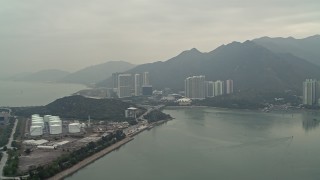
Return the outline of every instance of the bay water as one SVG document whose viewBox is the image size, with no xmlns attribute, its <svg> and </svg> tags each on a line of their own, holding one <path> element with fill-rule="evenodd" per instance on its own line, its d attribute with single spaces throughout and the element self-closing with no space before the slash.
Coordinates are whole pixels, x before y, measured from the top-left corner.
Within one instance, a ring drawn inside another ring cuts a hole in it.
<svg viewBox="0 0 320 180">
<path fill-rule="evenodd" d="M 28 82 L 10 81 L 0 81 L 0 107 L 3 106 L 17 107 L 20 106 L 32 106 L 45 105 L 59 98 L 70 95 L 78 91 L 86 88 L 84 85 L 76 84 L 49 83 Z"/>
<path fill-rule="evenodd" d="M 266 113 L 258 111 L 218 109 L 214 108 L 174 108 L 163 110 L 175 119 L 136 136 L 134 140 L 87 166 L 66 179 L 71 180 L 103 179 L 124 180 L 196 180 L 210 180 L 214 179 L 221 180 L 235 179 L 240 180 L 264 180 L 277 179 L 282 180 L 286 179 L 295 180 L 313 180 L 320 179 L 320 131 L 319 127 L 320 113 L 315 111 L 285 112 L 274 112 Z"/>
</svg>

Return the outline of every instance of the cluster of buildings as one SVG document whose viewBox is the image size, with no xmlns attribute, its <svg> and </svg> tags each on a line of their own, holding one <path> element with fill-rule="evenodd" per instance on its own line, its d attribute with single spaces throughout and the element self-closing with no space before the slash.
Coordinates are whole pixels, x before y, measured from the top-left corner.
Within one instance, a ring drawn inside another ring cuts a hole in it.
<svg viewBox="0 0 320 180">
<path fill-rule="evenodd" d="M 113 91 L 116 92 L 119 98 L 129 97 L 133 96 L 148 95 L 152 95 L 152 86 L 150 83 L 150 77 L 149 72 L 145 72 L 143 73 L 137 74 L 133 74 L 113 73 L 112 75 L 113 87 Z"/>
<path fill-rule="evenodd" d="M 305 105 L 309 105 L 313 106 L 314 105 L 320 105 L 320 81 L 318 81 L 315 79 L 306 79 L 303 83 L 303 104 Z"/>
<path fill-rule="evenodd" d="M 215 81 L 207 81 L 205 80 L 205 76 L 201 75 L 199 76 L 195 76 L 189 77 L 185 79 L 185 97 L 192 99 L 204 99 L 207 97 L 213 97 L 222 95 L 226 94 L 230 94 L 233 93 L 233 80 L 229 80 L 223 81 L 219 80 Z"/>
<path fill-rule="evenodd" d="M 46 115 L 43 117 L 37 114 L 35 114 L 31 116 L 31 118 L 30 135 L 33 136 L 40 136 L 44 134 L 57 135 L 62 134 L 62 122 L 59 116 L 56 116 Z M 79 123 L 72 123 L 68 124 L 68 132 L 71 133 L 79 133 L 81 128 L 81 124 Z"/>
</svg>

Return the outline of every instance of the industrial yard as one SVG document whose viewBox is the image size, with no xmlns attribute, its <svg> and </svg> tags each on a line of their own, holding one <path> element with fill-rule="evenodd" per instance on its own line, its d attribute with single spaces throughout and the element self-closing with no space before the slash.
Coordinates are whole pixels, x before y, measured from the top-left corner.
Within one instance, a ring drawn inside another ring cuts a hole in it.
<svg viewBox="0 0 320 180">
<path fill-rule="evenodd" d="M 14 122 L 14 129 L 10 138 L 12 142 L 9 143 L 7 157 L 4 161 L 7 165 L 3 169 L 3 177 L 9 177 L 24 178 L 28 177 L 38 179 L 46 179 L 50 177 L 55 178 L 55 175 L 63 177 L 83 167 L 93 161 L 118 148 L 124 144 L 131 141 L 135 135 L 150 128 L 167 121 L 158 119 L 158 121 L 154 121 L 154 117 L 161 118 L 156 111 L 163 106 L 156 106 L 154 107 L 148 107 L 148 111 L 141 111 L 137 108 L 133 107 L 129 107 L 124 110 L 125 119 L 116 119 L 112 120 L 106 119 L 98 119 L 92 120 L 89 115 L 87 120 L 75 118 L 60 117 L 56 114 L 45 114 L 41 111 L 35 111 L 27 115 L 13 116 L 16 118 Z"/>
<path fill-rule="evenodd" d="M 148 124 L 146 120 L 140 121 L 136 125 L 130 126 L 129 122 L 116 122 L 92 121 L 88 117 L 88 121 L 70 120 L 61 119 L 59 116 L 49 115 L 40 116 L 39 114 L 33 114 L 31 117 L 26 119 L 26 123 L 24 136 L 21 142 L 21 155 L 19 158 L 19 172 L 23 173 L 36 168 L 50 163 L 63 155 L 78 150 L 83 147 L 87 146 L 91 142 L 98 142 L 102 137 L 106 137 L 117 130 L 122 130 L 126 135 L 131 136 L 146 129 Z"/>
</svg>

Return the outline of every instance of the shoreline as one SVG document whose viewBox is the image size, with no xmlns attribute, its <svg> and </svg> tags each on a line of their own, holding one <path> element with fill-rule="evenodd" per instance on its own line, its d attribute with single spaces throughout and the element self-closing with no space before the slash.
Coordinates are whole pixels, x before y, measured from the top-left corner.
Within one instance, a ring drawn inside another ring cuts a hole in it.
<svg viewBox="0 0 320 180">
<path fill-rule="evenodd" d="M 264 108 L 254 109 L 250 109 L 232 108 L 219 107 L 207 106 L 197 106 L 193 105 L 191 106 L 167 106 L 163 109 L 169 109 L 167 110 L 174 109 L 185 109 L 202 108 L 208 108 L 226 110 L 231 110 L 248 111 L 255 111 L 265 113 L 274 112 L 295 112 L 293 113 L 302 112 L 316 112 L 320 110 L 314 109 L 309 109 L 303 108 L 297 109 L 299 108 L 293 109 L 289 109 L 285 110 L 279 109 L 270 110 L 269 112 L 264 112 L 263 109 Z"/>
<path fill-rule="evenodd" d="M 133 137 L 126 137 L 126 138 L 104 149 L 81 161 L 75 165 L 70 168 L 63 171 L 47 179 L 50 180 L 58 180 L 63 179 L 69 176 L 70 176 L 78 171 L 83 168 L 97 160 L 106 155 L 117 149 L 126 144 L 134 139 Z"/>
<path fill-rule="evenodd" d="M 97 160 L 108 154 L 124 145 L 133 140 L 134 140 L 134 136 L 135 136 L 141 133 L 146 130 L 149 130 L 155 127 L 163 124 L 169 121 L 170 120 L 161 120 L 151 124 L 145 128 L 133 134 L 128 136 L 124 139 L 123 140 L 118 142 L 91 156 L 83 160 L 70 168 L 63 171 L 49 178 L 48 179 L 48 180 L 52 180 L 63 179 L 70 176 L 78 171 L 92 163 Z"/>
</svg>

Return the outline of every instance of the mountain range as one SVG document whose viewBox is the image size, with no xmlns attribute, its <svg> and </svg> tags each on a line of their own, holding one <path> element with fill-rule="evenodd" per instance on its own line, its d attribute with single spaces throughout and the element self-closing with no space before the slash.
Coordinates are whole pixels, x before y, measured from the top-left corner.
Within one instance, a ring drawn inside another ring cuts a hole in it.
<svg viewBox="0 0 320 180">
<path fill-rule="evenodd" d="M 299 57 L 317 65 L 320 65 L 320 35 L 316 35 L 301 39 L 296 39 L 292 37 L 284 38 L 279 37 L 277 38 L 264 37 L 252 40 L 256 43 L 276 53 L 289 53 L 295 56 Z"/>
<path fill-rule="evenodd" d="M 23 73 L 17 74 L 11 77 L 7 78 L 8 80 L 19 81 L 25 81 L 44 82 L 55 82 L 64 77 L 70 74 L 70 73 L 65 71 L 54 69 L 47 69 L 49 70 L 44 70 L 33 73 Z"/>
<path fill-rule="evenodd" d="M 126 71 L 136 66 L 132 64 L 127 62 L 121 61 L 110 61 L 105 63 L 92 66 L 85 68 L 70 74 L 60 79 L 59 78 L 59 82 L 69 83 L 90 84 L 94 84 L 105 79 L 110 76 L 115 72 L 121 72 Z"/>
<path fill-rule="evenodd" d="M 287 90 L 292 90 L 301 93 L 302 82 L 307 78 L 320 78 L 320 68 L 318 65 L 320 62 L 320 54 L 314 50 L 320 46 L 313 47 L 312 45 L 320 44 L 319 36 L 314 36 L 299 40 L 294 40 L 296 45 L 302 51 L 298 52 L 293 49 L 288 48 L 287 43 L 278 44 L 278 48 L 273 49 L 267 47 L 265 39 L 269 42 L 273 41 L 277 42 L 277 38 L 262 38 L 251 41 L 246 41 L 242 43 L 236 42 L 221 46 L 212 51 L 207 53 L 203 53 L 194 48 L 183 52 L 177 56 L 163 62 L 162 61 L 140 65 L 124 73 L 139 73 L 147 71 L 150 73 L 150 80 L 152 85 L 157 89 L 168 87 L 178 90 L 183 90 L 184 86 L 184 79 L 189 76 L 200 75 L 205 75 L 207 80 L 219 80 L 234 79 L 234 86 L 236 91 L 243 91 L 252 90 L 262 92 L 281 92 Z M 110 84 L 111 78 L 97 84 L 101 86 L 106 84 Z M 304 52 L 309 51 L 314 52 L 308 58 Z M 293 38 L 286 38 L 291 42 Z M 304 44 L 308 41 L 308 46 Z M 296 53 L 291 53 L 292 50 Z"/>
<path fill-rule="evenodd" d="M 33 74 L 20 75 L 15 79 L 22 80 L 34 80 L 62 82 L 71 83 L 94 84 L 99 87 L 111 87 L 112 81 L 111 74 L 115 72 L 132 73 L 150 72 L 150 80 L 155 89 L 160 89 L 168 87 L 177 90 L 184 90 L 184 81 L 186 77 L 197 75 L 205 75 L 207 80 L 215 81 L 219 80 L 234 79 L 234 91 L 239 91 L 278 92 L 290 90 L 301 93 L 302 82 L 307 78 L 313 78 L 320 79 L 320 51 L 318 50 L 320 46 L 320 35 L 315 35 L 302 39 L 296 39 L 291 37 L 285 38 L 276 38 L 264 37 L 243 42 L 233 42 L 229 44 L 221 46 L 212 51 L 203 53 L 194 48 L 183 52 L 176 56 L 168 60 L 138 65 L 137 66 L 123 61 L 113 61 L 85 68 L 73 73 L 58 71 L 44 71 Z"/>
<path fill-rule="evenodd" d="M 84 84 L 89 85 L 94 84 L 105 79 L 110 76 L 114 72 L 122 72 L 130 69 L 136 66 L 132 64 L 122 61 L 110 61 L 108 62 L 91 66 L 72 73 L 60 70 L 43 70 L 38 72 L 32 73 L 23 73 L 17 74 L 6 79 L 6 80 L 23 81 L 46 82 L 50 82 L 73 83 Z"/>
</svg>

